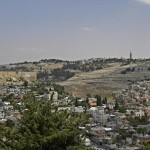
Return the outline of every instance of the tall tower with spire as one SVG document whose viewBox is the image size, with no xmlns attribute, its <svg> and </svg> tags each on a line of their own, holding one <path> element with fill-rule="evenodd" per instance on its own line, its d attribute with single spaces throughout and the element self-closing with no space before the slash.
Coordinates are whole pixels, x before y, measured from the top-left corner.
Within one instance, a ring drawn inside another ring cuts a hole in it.
<svg viewBox="0 0 150 150">
<path fill-rule="evenodd" d="M 130 60 L 134 59 L 132 57 L 132 52 L 130 50 Z"/>
</svg>

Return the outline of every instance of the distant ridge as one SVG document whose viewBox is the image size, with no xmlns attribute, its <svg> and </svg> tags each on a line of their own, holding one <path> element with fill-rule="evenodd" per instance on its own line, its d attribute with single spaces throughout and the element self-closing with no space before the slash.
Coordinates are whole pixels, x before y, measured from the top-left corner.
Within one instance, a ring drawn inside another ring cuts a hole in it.
<svg viewBox="0 0 150 150">
<path fill-rule="evenodd" d="M 59 63 L 74 62 L 86 61 L 99 60 L 130 60 L 130 58 L 118 58 L 114 57 L 110 58 L 103 57 L 105 58 L 100 57 L 98 58 L 89 58 L 85 59 L 73 60 L 69 60 L 55 59 L 42 59 L 38 61 L 39 60 L 35 61 L 26 61 L 13 63 L 9 63 L 8 65 L 12 65 L 23 64 L 29 64 L 33 63 L 31 64 L 44 63 Z M 150 60 L 150 59 L 140 59 L 140 60 L 145 60 Z M 134 60 L 139 60 L 138 58 Z M 1 64 L 4 65 L 6 64 Z"/>
</svg>

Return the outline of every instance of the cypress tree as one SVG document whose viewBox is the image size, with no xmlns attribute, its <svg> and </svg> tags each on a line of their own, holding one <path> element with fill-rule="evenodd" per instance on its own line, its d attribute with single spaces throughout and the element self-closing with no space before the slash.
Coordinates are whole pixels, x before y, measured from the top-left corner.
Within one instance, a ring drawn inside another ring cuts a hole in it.
<svg viewBox="0 0 150 150">
<path fill-rule="evenodd" d="M 96 95 L 95 97 L 97 100 L 97 106 L 102 106 L 101 96 L 100 95 Z"/>
</svg>

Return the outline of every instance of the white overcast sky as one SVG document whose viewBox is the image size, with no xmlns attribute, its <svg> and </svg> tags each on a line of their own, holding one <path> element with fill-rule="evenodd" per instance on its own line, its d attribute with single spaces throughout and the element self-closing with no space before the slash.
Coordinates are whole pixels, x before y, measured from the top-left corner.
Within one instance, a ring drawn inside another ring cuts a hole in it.
<svg viewBox="0 0 150 150">
<path fill-rule="evenodd" d="M 24 1 L 16 0 L 5 0 L 0 2 L 0 64 L 15 62 L 32 61 L 43 59 L 48 59 L 55 58 L 71 60 L 98 57 L 129 57 L 129 52 L 132 51 L 134 58 L 150 58 L 150 0 L 22 0 Z"/>
</svg>

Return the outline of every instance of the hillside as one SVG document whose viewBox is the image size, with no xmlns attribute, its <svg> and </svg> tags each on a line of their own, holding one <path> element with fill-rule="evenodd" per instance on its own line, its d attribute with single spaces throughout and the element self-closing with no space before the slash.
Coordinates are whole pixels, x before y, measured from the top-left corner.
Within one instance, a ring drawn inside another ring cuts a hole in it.
<svg viewBox="0 0 150 150">
<path fill-rule="evenodd" d="M 88 94 L 94 95 L 99 94 L 100 94 L 103 96 L 109 95 L 110 96 L 114 91 L 122 89 L 127 87 L 131 83 L 143 80 L 150 80 L 149 62 L 140 62 L 138 63 L 131 64 L 123 66 L 122 66 L 118 63 L 119 64 L 114 64 L 114 66 L 106 68 L 99 70 L 94 71 L 85 73 L 81 72 L 77 74 L 73 77 L 63 82 L 59 82 L 59 84 L 65 86 L 65 88 L 67 91 L 79 96 L 84 97 Z M 122 72 L 126 70 L 130 70 L 128 69 L 131 68 L 131 70 L 134 68 L 134 71 L 126 71 L 128 72 L 124 74 Z"/>
<path fill-rule="evenodd" d="M 126 87 L 127 85 L 137 81 L 144 80 L 150 80 L 150 59 L 136 59 L 132 60 L 128 59 L 108 58 L 109 59 L 103 58 L 93 58 L 91 59 L 80 60 L 74 61 L 66 61 L 54 59 L 48 59 L 42 60 L 35 62 L 25 62 L 0 66 L 0 71 L 5 71 L 12 72 L 10 71 L 21 72 L 36 72 L 38 80 L 45 80 L 51 82 L 56 82 L 61 85 L 63 85 L 68 92 L 81 97 L 86 97 L 87 94 L 95 95 L 96 94 L 100 94 L 103 96 L 109 95 L 111 96 L 114 91 L 119 90 Z"/>
</svg>

